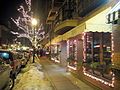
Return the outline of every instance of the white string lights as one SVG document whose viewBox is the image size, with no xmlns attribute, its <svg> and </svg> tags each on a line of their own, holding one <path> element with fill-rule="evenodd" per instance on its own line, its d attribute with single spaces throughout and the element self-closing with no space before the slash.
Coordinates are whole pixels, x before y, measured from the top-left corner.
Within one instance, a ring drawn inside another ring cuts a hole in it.
<svg viewBox="0 0 120 90">
<path fill-rule="evenodd" d="M 111 73 L 112 77 L 111 82 L 106 81 L 102 79 L 92 75 L 93 74 L 90 74 L 87 72 L 85 67 L 83 65 L 83 74 L 93 79 L 102 83 L 111 87 L 114 87 L 115 78 L 115 74 L 113 72 Z M 85 55 L 86 49 L 86 45 L 85 47 L 86 44 L 85 43 L 86 39 L 85 41 L 86 37 L 85 38 L 86 33 L 84 31 L 83 36 L 83 42 L 84 40 L 83 45 L 84 49 L 83 53 L 84 57 L 84 62 L 86 62 L 86 53 Z"/>
<path fill-rule="evenodd" d="M 104 80 L 99 78 L 87 73 L 86 70 L 85 66 L 84 68 L 83 66 L 83 71 L 84 75 L 85 75 L 97 81 L 101 81 L 100 82 L 111 87 L 114 87 L 115 78 L 115 74 L 113 72 L 112 74 L 112 78 L 111 82 L 108 82 Z"/>
<path fill-rule="evenodd" d="M 20 15 L 17 19 L 11 18 L 12 20 L 17 26 L 18 27 L 24 31 L 26 33 L 28 33 L 28 30 L 31 29 L 32 29 L 30 24 L 31 24 L 32 15 L 31 17 L 30 13 L 31 15 L 31 0 L 25 0 L 27 7 L 27 9 L 23 8 L 25 7 L 21 5 L 20 6 L 17 10 L 23 15 L 21 17 Z M 29 27 L 28 28 L 28 26 L 29 26 Z"/>
<path fill-rule="evenodd" d="M 25 5 L 26 3 L 27 7 L 25 7 L 22 5 L 21 4 L 17 10 L 17 11 L 21 13 L 21 17 L 20 15 L 19 17 L 15 19 L 16 18 L 11 18 L 12 21 L 16 24 L 18 28 L 22 29 L 26 35 L 27 39 L 28 37 L 28 40 L 29 38 L 32 43 L 32 35 L 30 34 L 34 34 L 33 30 L 32 29 L 31 21 L 33 17 L 32 18 L 31 5 L 31 0 L 25 0 Z M 38 31 L 37 29 L 35 33 L 37 37 L 38 35 L 37 39 L 39 39 L 44 38 L 44 34 L 46 33 L 41 32 L 40 34 L 39 31 L 44 29 L 43 26 L 43 24 L 39 24 L 41 25 L 38 25 Z M 22 34 L 17 37 L 22 37 L 23 36 L 24 38 L 25 35 L 23 34 Z M 41 33 L 43 37 L 40 37 L 40 35 Z"/>
<path fill-rule="evenodd" d="M 77 60 L 77 40 L 76 39 L 71 42 L 70 40 L 67 40 L 67 57 L 69 58 L 70 57 L 70 53 L 74 53 L 72 52 L 70 52 L 70 47 L 73 48 L 73 44 L 74 46 L 75 44 L 74 49 L 75 50 L 74 55 L 75 56 L 74 60 Z M 70 69 L 75 70 L 77 70 L 77 61 L 74 61 L 74 65 L 70 65 L 70 62 L 67 63 L 67 67 Z M 71 44 L 70 45 L 70 43 L 71 43 Z"/>
</svg>

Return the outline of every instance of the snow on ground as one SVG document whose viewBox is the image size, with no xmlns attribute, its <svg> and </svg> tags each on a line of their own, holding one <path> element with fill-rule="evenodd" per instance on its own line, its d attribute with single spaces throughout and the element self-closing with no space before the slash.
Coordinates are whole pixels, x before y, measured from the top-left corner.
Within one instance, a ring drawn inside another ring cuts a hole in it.
<svg viewBox="0 0 120 90">
<path fill-rule="evenodd" d="M 36 63 L 32 64 L 28 64 L 26 68 L 25 67 L 17 77 L 16 82 L 15 80 L 15 85 L 13 89 L 14 90 L 53 90 L 51 85 L 49 81 L 46 79 L 44 74 L 42 70 L 42 66 L 40 64 Z"/>
</svg>

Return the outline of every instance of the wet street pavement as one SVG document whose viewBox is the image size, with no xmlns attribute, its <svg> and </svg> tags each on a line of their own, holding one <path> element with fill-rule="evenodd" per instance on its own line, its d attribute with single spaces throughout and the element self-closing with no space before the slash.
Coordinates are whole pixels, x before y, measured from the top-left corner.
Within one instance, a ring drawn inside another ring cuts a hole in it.
<svg viewBox="0 0 120 90">
<path fill-rule="evenodd" d="M 94 90 L 93 88 L 87 85 L 81 81 L 72 76 L 68 71 L 67 73 L 65 68 L 60 66 L 61 65 L 56 64 L 53 62 L 49 60 L 45 57 L 43 57 L 39 59 L 37 57 L 37 60 L 38 62 L 43 65 L 43 69 L 45 74 L 47 78 L 51 83 L 54 89 L 55 90 Z"/>
</svg>

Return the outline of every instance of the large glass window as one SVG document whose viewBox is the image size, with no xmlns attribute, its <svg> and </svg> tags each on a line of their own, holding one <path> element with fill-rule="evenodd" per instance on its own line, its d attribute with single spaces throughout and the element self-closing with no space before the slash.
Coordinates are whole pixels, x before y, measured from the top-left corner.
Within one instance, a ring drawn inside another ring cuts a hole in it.
<svg viewBox="0 0 120 90">
<path fill-rule="evenodd" d="M 84 63 L 86 70 L 86 72 L 96 75 L 99 77 L 101 77 L 101 76 L 108 79 L 108 78 L 111 79 L 112 79 L 112 74 L 110 74 L 111 68 L 111 33 L 97 32 L 87 32 L 84 37 Z"/>
</svg>

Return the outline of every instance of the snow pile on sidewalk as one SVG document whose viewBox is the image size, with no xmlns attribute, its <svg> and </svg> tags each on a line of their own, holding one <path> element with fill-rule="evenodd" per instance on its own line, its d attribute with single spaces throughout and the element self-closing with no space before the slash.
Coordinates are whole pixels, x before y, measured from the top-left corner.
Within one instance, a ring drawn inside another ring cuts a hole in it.
<svg viewBox="0 0 120 90">
<path fill-rule="evenodd" d="M 34 64 L 29 64 L 23 71 L 25 72 L 21 74 L 17 77 L 16 82 L 16 84 L 14 88 L 12 89 L 15 90 L 52 90 L 52 88 L 50 82 L 45 79 L 44 74 L 41 70 L 42 70 L 41 65 L 40 65 L 36 63 Z"/>
</svg>

